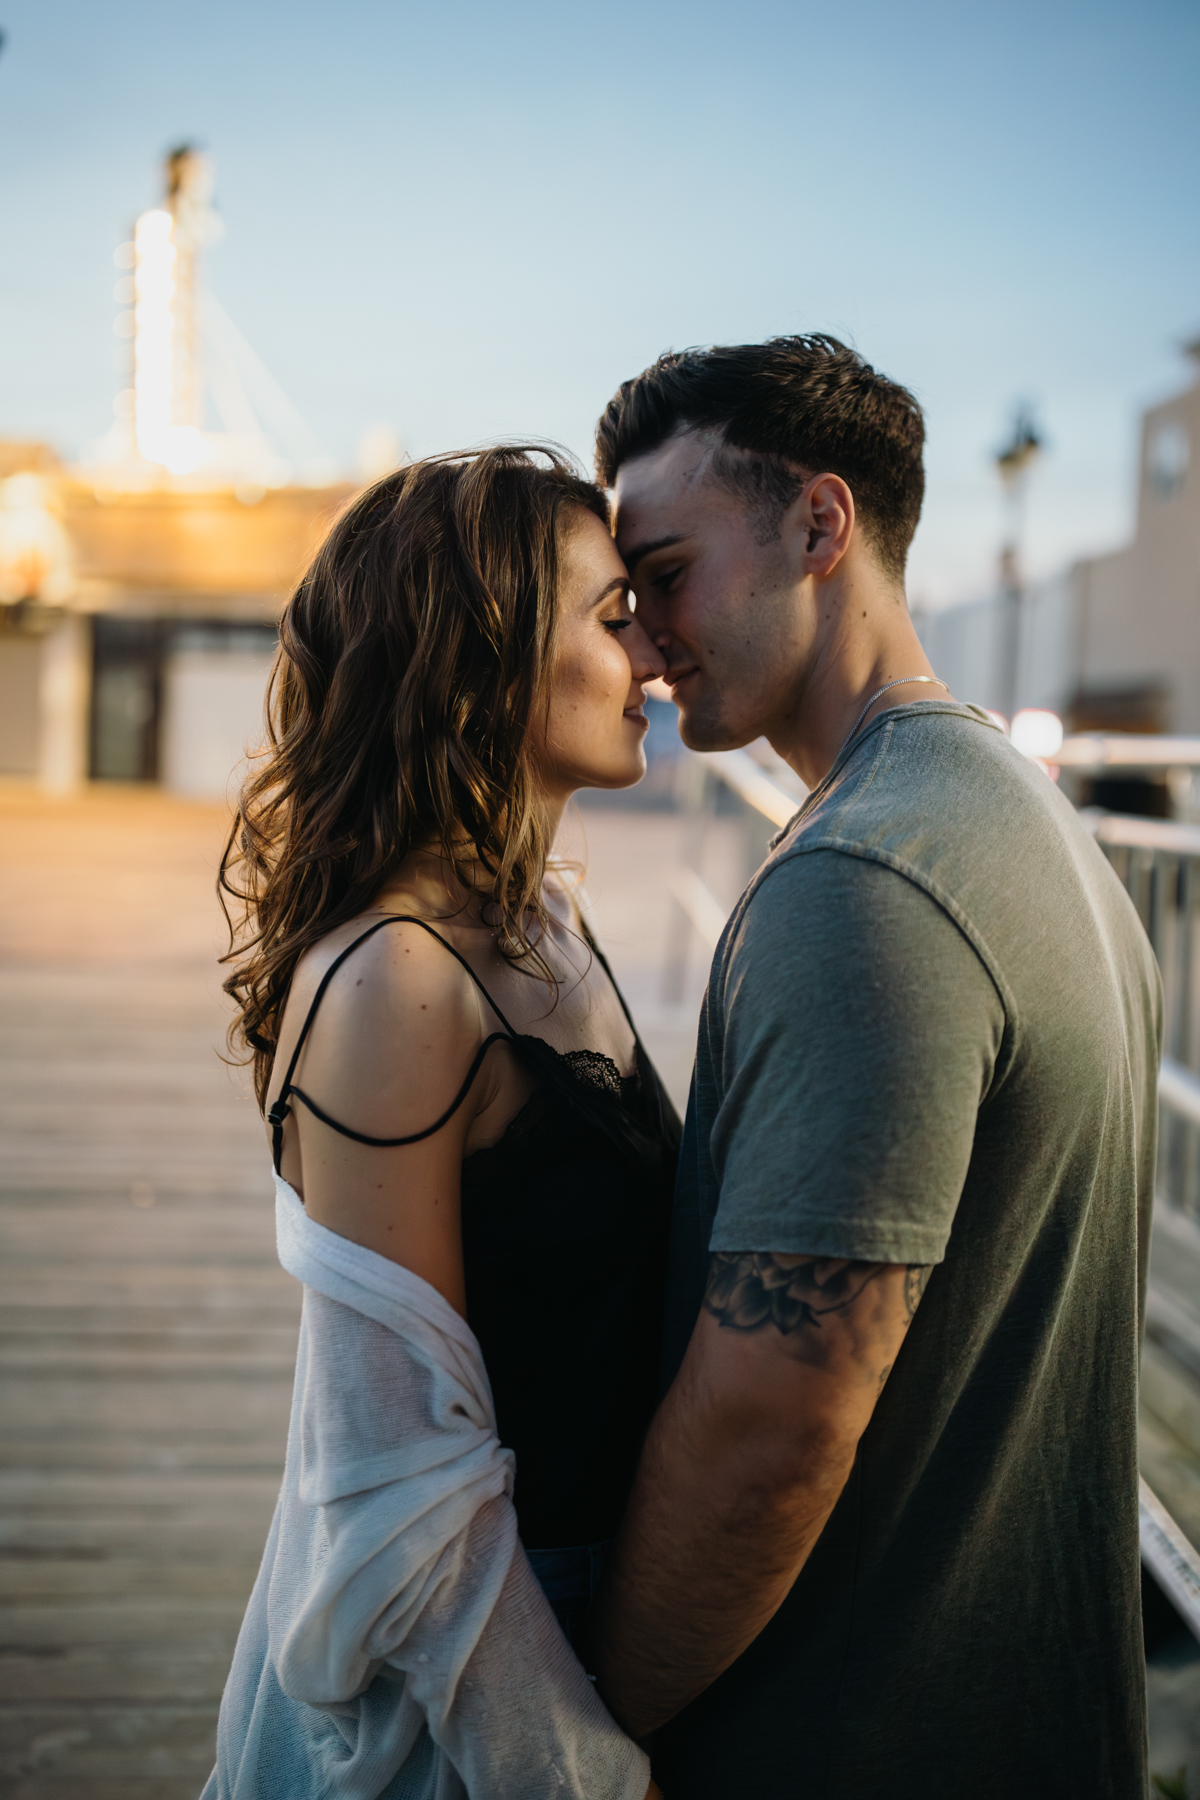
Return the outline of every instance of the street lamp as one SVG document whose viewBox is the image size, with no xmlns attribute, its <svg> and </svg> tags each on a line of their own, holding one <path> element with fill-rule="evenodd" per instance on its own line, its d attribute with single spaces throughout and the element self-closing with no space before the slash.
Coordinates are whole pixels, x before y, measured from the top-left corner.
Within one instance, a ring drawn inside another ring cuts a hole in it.
<svg viewBox="0 0 1200 1800">
<path fill-rule="evenodd" d="M 1017 708 L 1023 591 L 1021 555 L 1024 520 L 1024 501 L 1030 470 L 1044 446 L 1044 441 L 1035 423 L 1031 408 L 1023 401 L 1015 409 L 1011 437 L 995 455 L 995 465 L 1005 493 L 1005 533 L 999 557 L 1000 590 L 1004 601 L 1004 708 L 1011 719 Z"/>
</svg>

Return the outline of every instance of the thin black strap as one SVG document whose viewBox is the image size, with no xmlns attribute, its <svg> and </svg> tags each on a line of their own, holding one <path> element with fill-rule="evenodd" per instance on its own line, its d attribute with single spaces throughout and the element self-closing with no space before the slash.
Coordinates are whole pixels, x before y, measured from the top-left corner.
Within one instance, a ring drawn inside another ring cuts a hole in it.
<svg viewBox="0 0 1200 1800">
<path fill-rule="evenodd" d="M 511 1041 L 507 1033 L 497 1032 L 489 1035 L 479 1048 L 468 1073 L 455 1099 L 437 1121 L 427 1128 L 409 1135 L 392 1138 L 375 1137 L 355 1131 L 332 1118 L 298 1087 L 290 1085 L 284 1090 L 288 1096 L 300 1100 L 312 1114 L 340 1134 L 357 1142 L 374 1147 L 394 1147 L 416 1143 L 433 1135 L 445 1125 L 463 1102 L 490 1046 L 494 1043 Z M 274 1126 L 274 1107 L 270 1116 Z M 277 1128 L 281 1138 L 282 1130 L 281 1123 Z"/>
<path fill-rule="evenodd" d="M 623 994 L 608 961 L 600 947 L 593 937 L 586 924 L 581 918 L 581 923 L 585 940 L 604 970 L 638 1046 L 643 1048 L 637 1028 Z"/>
<path fill-rule="evenodd" d="M 316 1116 L 343 1135 L 366 1144 L 381 1147 L 393 1147 L 418 1141 L 440 1130 L 462 1103 L 490 1045 L 499 1040 L 510 1040 L 517 1035 L 465 958 L 424 920 L 412 915 L 387 915 L 366 930 L 338 955 L 322 977 L 299 1034 L 280 1092 L 266 1116 L 272 1127 L 273 1160 L 276 1173 L 280 1173 L 284 1123 L 290 1112 L 288 1101 L 293 1094 Z M 411 1136 L 391 1139 L 375 1138 L 354 1132 L 331 1118 L 292 1083 L 299 1058 L 321 1002 L 333 977 L 356 948 L 387 925 L 400 922 L 415 924 L 432 936 L 460 963 L 505 1028 L 504 1032 L 491 1034 L 480 1047 L 465 1081 L 451 1106 L 434 1125 Z"/>
</svg>

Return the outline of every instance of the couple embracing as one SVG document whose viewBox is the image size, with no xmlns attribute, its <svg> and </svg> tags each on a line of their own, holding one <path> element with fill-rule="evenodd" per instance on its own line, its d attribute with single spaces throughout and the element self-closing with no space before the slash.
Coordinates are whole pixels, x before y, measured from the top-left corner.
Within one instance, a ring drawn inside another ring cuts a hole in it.
<svg viewBox="0 0 1200 1800">
<path fill-rule="evenodd" d="M 246 789 L 223 880 L 245 909 L 230 982 L 272 1140 L 281 1260 L 305 1292 L 284 1486 L 225 1692 L 210 1800 L 790 1800 L 1145 1793 L 1135 1426 L 1137 1363 L 1153 1170 L 1160 997 L 1155 966 L 1129 900 L 1070 806 L 982 712 L 949 694 L 926 659 L 905 605 L 903 564 L 921 510 L 923 421 L 914 398 L 831 337 L 814 336 L 668 356 L 620 389 L 598 424 L 595 487 L 559 458 L 507 447 L 409 464 L 364 493 L 337 523 L 282 617 L 268 754 Z M 684 742 L 700 752 L 768 739 L 812 791 L 732 911 L 704 998 L 688 1117 L 681 1129 L 591 929 L 582 893 L 551 853 L 571 793 L 632 785 L 644 771 L 644 688 L 670 682 Z"/>
</svg>

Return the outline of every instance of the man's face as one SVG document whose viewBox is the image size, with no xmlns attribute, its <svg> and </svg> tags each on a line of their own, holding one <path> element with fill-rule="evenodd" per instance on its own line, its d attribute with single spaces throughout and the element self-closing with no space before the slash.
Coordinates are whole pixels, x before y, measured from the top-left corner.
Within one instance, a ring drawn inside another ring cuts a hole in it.
<svg viewBox="0 0 1200 1800">
<path fill-rule="evenodd" d="M 812 647 L 812 630 L 788 533 L 780 538 L 740 497 L 710 477 L 709 462 L 718 441 L 713 433 L 690 431 L 619 467 L 615 488 L 617 545 L 630 572 L 640 622 L 665 655 L 684 742 L 697 751 L 739 747 L 761 735 L 784 736 L 795 709 Z"/>
</svg>

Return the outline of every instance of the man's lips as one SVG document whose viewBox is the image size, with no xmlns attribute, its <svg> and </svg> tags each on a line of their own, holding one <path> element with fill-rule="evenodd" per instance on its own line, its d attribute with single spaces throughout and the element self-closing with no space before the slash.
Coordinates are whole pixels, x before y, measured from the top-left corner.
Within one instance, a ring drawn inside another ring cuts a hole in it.
<svg viewBox="0 0 1200 1800">
<path fill-rule="evenodd" d="M 673 693 L 686 679 L 699 671 L 697 665 L 690 665 L 676 670 L 668 669 L 663 678 Z"/>
</svg>

